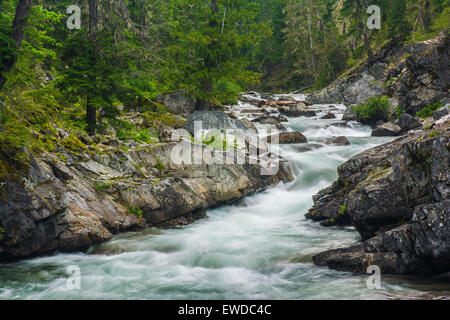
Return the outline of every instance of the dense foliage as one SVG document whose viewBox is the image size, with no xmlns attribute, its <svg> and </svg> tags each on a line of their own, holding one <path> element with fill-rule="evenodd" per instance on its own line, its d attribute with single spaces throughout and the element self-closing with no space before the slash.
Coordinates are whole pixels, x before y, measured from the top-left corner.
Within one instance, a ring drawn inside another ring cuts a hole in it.
<svg viewBox="0 0 450 320">
<path fill-rule="evenodd" d="M 372 55 L 374 50 L 388 40 L 401 42 L 427 39 L 449 26 L 449 0 L 313 0 L 47 0 L 0 0 L 0 137 L 1 171 L 8 171 L 8 166 L 25 155 L 19 150 L 57 150 L 62 146 L 77 149 L 83 148 L 83 144 L 78 138 L 85 134 L 105 133 L 113 127 L 120 137 L 152 142 L 152 137 L 120 118 L 121 114 L 135 109 L 147 113 L 148 127 L 153 128 L 174 120 L 167 117 L 163 107 L 153 102 L 158 93 L 182 89 L 205 103 L 223 104 L 235 102 L 239 92 L 249 89 L 296 89 L 307 86 L 322 87 L 334 80 L 344 71 L 366 57 Z M 382 8 L 382 30 L 367 30 L 367 5 L 376 4 Z M 78 4 L 82 8 L 81 30 L 69 30 L 66 25 L 68 5 Z M 56 128 L 63 128 L 70 136 L 59 133 Z"/>
<path fill-rule="evenodd" d="M 388 121 L 389 119 L 391 107 L 387 97 L 373 97 L 368 99 L 365 103 L 354 106 L 353 109 L 359 120 L 364 123 L 373 124 L 379 121 Z"/>
<path fill-rule="evenodd" d="M 436 104 L 429 105 L 418 112 L 417 111 L 416 116 L 425 119 L 431 117 L 432 117 L 435 112 L 439 109 L 443 107 L 443 104 L 441 103 L 434 103 Z"/>
</svg>

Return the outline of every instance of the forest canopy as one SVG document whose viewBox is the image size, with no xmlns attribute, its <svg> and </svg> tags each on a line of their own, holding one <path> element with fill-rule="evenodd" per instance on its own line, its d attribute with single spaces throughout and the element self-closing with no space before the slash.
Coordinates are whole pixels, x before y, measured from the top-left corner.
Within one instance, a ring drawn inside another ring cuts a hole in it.
<svg viewBox="0 0 450 320">
<path fill-rule="evenodd" d="M 138 110 L 152 112 L 152 118 L 156 124 L 164 108 L 153 102 L 159 93 L 180 90 L 206 103 L 218 105 L 235 103 L 240 92 L 251 89 L 271 91 L 288 91 L 304 87 L 321 88 L 329 84 L 346 70 L 364 59 L 373 56 L 375 50 L 390 41 L 402 43 L 427 39 L 448 28 L 450 19 L 449 0 L 168 0 L 0 0 L 0 148 L 4 154 L 18 154 L 17 150 L 25 146 L 32 150 L 56 148 L 54 135 L 50 134 L 57 127 L 63 127 L 72 132 L 85 132 L 93 134 L 107 130 L 111 126 L 128 128 L 118 117 L 123 111 Z M 381 7 L 381 30 L 369 30 L 365 24 L 369 16 L 367 9 L 371 4 Z M 69 29 L 66 22 L 69 16 L 67 9 L 71 4 L 81 7 L 81 29 Z M 146 140 L 145 134 L 135 130 L 125 129 L 130 137 Z M 75 148 L 80 144 L 75 139 L 67 138 L 65 143 Z"/>
</svg>

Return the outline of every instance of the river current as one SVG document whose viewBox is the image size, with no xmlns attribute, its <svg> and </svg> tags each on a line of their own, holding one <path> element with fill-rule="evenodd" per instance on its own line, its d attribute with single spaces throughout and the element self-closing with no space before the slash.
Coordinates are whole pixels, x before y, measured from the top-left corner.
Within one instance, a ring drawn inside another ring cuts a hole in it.
<svg viewBox="0 0 450 320">
<path fill-rule="evenodd" d="M 370 148 L 387 142 L 392 139 L 371 137 L 371 128 L 354 123 L 344 127 L 340 124 L 345 107 L 335 104 L 337 119 L 323 121 L 318 118 L 289 118 L 288 130 L 297 130 L 303 133 L 311 144 L 307 147 L 300 145 L 284 145 L 280 147 L 281 155 L 290 162 L 295 176 L 294 181 L 248 197 L 238 203 L 207 211 L 209 218 L 182 228 L 170 230 L 148 230 L 144 232 L 119 235 L 107 243 L 93 247 L 87 253 L 61 254 L 9 264 L 0 265 L 0 299 L 245 299 L 394 299 L 439 298 L 450 294 L 450 286 L 412 278 L 386 276 L 382 275 L 382 290 L 370 290 L 367 286 L 368 275 L 356 276 L 350 273 L 335 271 L 312 265 L 312 255 L 328 249 L 343 247 L 356 243 L 361 238 L 353 228 L 326 228 L 305 219 L 304 215 L 313 204 L 312 196 L 335 181 L 337 177 L 337 167 L 350 158 Z M 67 286 L 68 270 L 71 265 L 80 270 L 81 290 L 74 290 Z M 330 138 L 335 136 L 346 136 L 351 142 L 350 146 L 330 146 L 323 144 L 325 138 Z M 255 108 L 248 104 L 240 103 L 236 110 Z M 327 106 L 313 106 L 324 112 Z M 112 251 L 113 255 L 98 254 Z"/>
</svg>

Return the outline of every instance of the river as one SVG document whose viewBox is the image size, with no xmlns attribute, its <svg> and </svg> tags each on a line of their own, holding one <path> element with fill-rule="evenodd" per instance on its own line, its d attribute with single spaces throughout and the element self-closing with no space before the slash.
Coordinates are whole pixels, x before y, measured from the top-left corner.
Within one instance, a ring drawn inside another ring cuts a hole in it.
<svg viewBox="0 0 450 320">
<path fill-rule="evenodd" d="M 246 198 L 238 203 L 208 211 L 208 218 L 182 228 L 170 230 L 148 230 L 144 232 L 119 235 L 107 243 L 91 248 L 88 253 L 62 254 L 22 261 L 17 263 L 0 265 L 0 299 L 359 299 L 395 299 L 438 298 L 449 294 L 450 287 L 429 281 L 403 277 L 382 276 L 382 290 L 369 290 L 367 286 L 368 275 L 357 276 L 314 266 L 311 257 L 315 254 L 328 249 L 347 246 L 359 241 L 359 234 L 352 228 L 326 228 L 305 219 L 304 215 L 313 204 L 312 196 L 321 189 L 332 184 L 337 177 L 337 167 L 358 153 L 391 140 L 371 137 L 371 129 L 355 123 L 346 128 L 339 125 L 345 107 L 337 105 L 337 120 L 320 120 L 316 118 L 289 118 L 288 129 L 301 131 L 312 144 L 309 151 L 298 145 L 285 145 L 280 147 L 281 155 L 291 163 L 295 176 L 295 181 Z M 71 290 L 66 286 L 69 266 L 75 266 L 81 271 L 81 290 Z M 346 136 L 351 142 L 350 146 L 325 146 L 323 140 L 334 136 Z M 236 109 L 255 108 L 247 104 L 241 103 Z M 114 252 L 112 255 L 97 254 L 102 252 Z M 314 106 L 321 110 L 325 106 Z"/>
</svg>

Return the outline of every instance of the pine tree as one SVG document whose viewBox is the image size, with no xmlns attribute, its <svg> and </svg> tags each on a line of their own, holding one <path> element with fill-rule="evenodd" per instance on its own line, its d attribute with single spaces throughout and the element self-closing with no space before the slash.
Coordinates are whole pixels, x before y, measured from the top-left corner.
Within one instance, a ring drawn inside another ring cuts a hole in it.
<svg viewBox="0 0 450 320">
<path fill-rule="evenodd" d="M 393 1 L 392 7 L 388 22 L 388 37 L 395 39 L 401 39 L 407 36 L 410 31 L 410 27 L 408 22 L 406 18 L 407 9 L 405 1 Z"/>
</svg>

